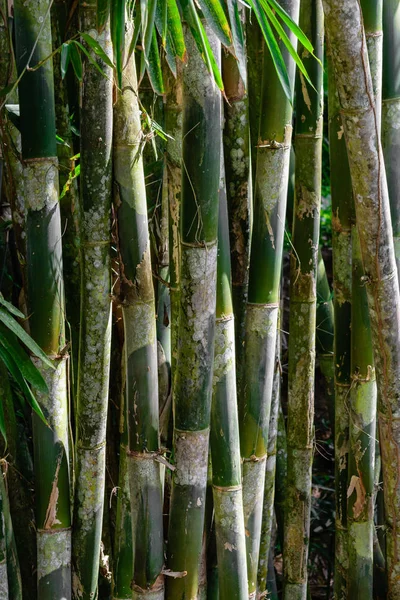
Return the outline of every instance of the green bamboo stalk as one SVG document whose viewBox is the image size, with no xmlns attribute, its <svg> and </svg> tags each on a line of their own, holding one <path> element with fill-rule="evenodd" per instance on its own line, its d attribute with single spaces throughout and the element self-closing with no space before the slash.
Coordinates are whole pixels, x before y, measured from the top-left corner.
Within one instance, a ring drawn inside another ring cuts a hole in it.
<svg viewBox="0 0 400 600">
<path fill-rule="evenodd" d="M 294 218 L 291 261 L 289 364 L 288 425 L 287 432 L 288 456 L 287 499 L 285 517 L 284 562 L 284 600 L 307 599 L 307 569 L 311 500 L 311 478 L 314 437 L 314 385 L 316 318 L 316 285 L 317 277 L 321 190 L 323 107 L 323 67 L 302 48 L 299 53 L 306 67 L 315 90 L 306 82 L 302 74 L 298 73 L 296 85 L 297 111 L 295 146 L 296 150 Z M 321 0 L 306 0 L 301 4 L 300 25 L 314 46 L 316 56 L 322 61 L 324 32 Z"/>
<path fill-rule="evenodd" d="M 281 404 L 278 408 L 278 420 L 276 460 L 275 493 L 274 504 L 277 527 L 278 539 L 283 550 L 284 528 L 284 516 L 286 496 L 287 470 L 287 440 L 285 420 Z"/>
<path fill-rule="evenodd" d="M 280 282 L 292 128 L 292 106 L 283 91 L 268 51 L 264 48 L 262 95 L 256 175 L 254 190 L 254 224 L 252 234 L 248 299 L 245 330 L 245 367 L 246 379 L 243 385 L 244 393 L 239 396 L 239 413 L 241 452 L 243 463 L 243 496 L 246 533 L 249 594 L 255 595 L 256 591 L 265 473 L 265 463 L 267 455 L 268 433 L 273 381 Z M 281 49 L 284 56 L 292 88 L 294 84 L 295 64 L 281 42 Z M 299 0 L 287 0 L 281 5 L 297 22 L 299 11 Z M 293 44 L 297 45 L 294 36 L 289 32 Z"/>
<path fill-rule="evenodd" d="M 154 291 L 152 277 L 145 183 L 141 150 L 141 127 L 135 61 L 133 56 L 128 62 L 122 74 L 122 92 L 118 92 L 114 113 L 114 173 L 117 186 L 118 229 L 121 277 L 120 298 L 123 312 L 125 339 L 126 382 L 129 446 L 126 459 L 130 486 L 133 568 L 132 590 L 134 599 L 149 598 L 156 600 L 164 598 L 164 585 L 162 573 L 164 560 L 163 549 L 162 491 L 161 463 L 157 460 L 160 452 L 159 434 L 157 348 Z M 126 25 L 125 47 L 129 48 L 132 35 L 132 23 Z"/>
<path fill-rule="evenodd" d="M 212 386 L 212 368 L 214 356 L 214 335 L 216 291 L 218 198 L 220 172 L 221 108 L 219 92 L 213 83 L 192 37 L 184 26 L 187 34 L 185 38 L 188 52 L 188 60 L 183 72 L 182 189 L 182 203 L 180 225 L 181 256 L 180 279 L 180 309 L 179 313 L 177 369 L 173 392 L 174 414 L 174 444 L 176 469 L 173 474 L 169 528 L 167 564 L 172 571 L 188 572 L 183 578 L 168 578 L 166 599 L 171 600 L 195 598 L 197 593 L 199 564 L 203 531 Z M 207 25 L 206 31 L 217 62 L 220 62 L 220 43 Z"/>
<path fill-rule="evenodd" d="M 377 121 L 373 88 L 367 55 L 366 44 L 359 3 L 354 0 L 323 0 L 326 17 L 326 24 L 340 101 L 354 194 L 357 224 L 366 279 L 378 388 L 379 410 L 379 431 L 384 472 L 385 508 L 387 524 L 386 536 L 387 544 L 388 594 L 389 599 L 400 597 L 400 581 L 398 574 L 397 558 L 400 550 L 400 530 L 398 520 L 400 512 L 400 483 L 398 479 L 398 449 L 400 442 L 396 420 L 399 416 L 398 409 L 400 366 L 398 349 L 400 344 L 400 303 L 387 185 L 379 137 L 379 126 Z"/>
<path fill-rule="evenodd" d="M 49 395 L 37 394 L 48 422 L 49 428 L 34 414 L 33 421 L 37 542 L 37 574 L 38 596 L 44 600 L 56 597 L 69 599 L 71 594 L 71 526 L 69 484 L 68 435 L 68 407 L 66 383 L 66 364 L 64 326 L 64 302 L 61 240 L 62 236 L 58 198 L 58 181 L 52 60 L 48 59 L 39 69 L 25 72 L 19 84 L 20 114 L 20 126 L 22 141 L 22 157 L 24 161 L 24 183 L 26 206 L 27 262 L 27 294 L 30 330 L 32 337 L 53 361 L 54 368 L 47 367 L 37 359 L 36 363 L 47 383 Z M 31 66 L 48 57 L 52 50 L 49 1 L 42 0 L 29 4 L 19 0 L 14 5 L 17 65 L 20 75 L 28 62 Z"/>
<path fill-rule="evenodd" d="M 8 591 L 10 600 L 22 600 L 23 596 L 22 583 L 19 562 L 13 528 L 13 525 L 10 510 L 10 505 L 5 483 L 3 473 L 0 469 L 0 493 L 2 508 L 2 520 L 4 520 L 4 526 L 6 546 L 7 570 L 6 576 L 8 583 Z M 1 567 L 0 566 L 0 583 L 5 575 L 1 573 Z"/>
<path fill-rule="evenodd" d="M 235 352 L 235 337 L 231 280 L 231 270 L 228 215 L 223 158 L 221 156 L 221 168 L 220 199 L 218 230 L 217 291 L 216 310 L 215 347 L 210 441 L 211 445 L 213 497 L 214 503 L 216 540 L 218 561 L 219 600 L 248 599 L 247 584 L 246 551 L 241 480 L 241 469 L 236 387 Z"/>
<path fill-rule="evenodd" d="M 385 0 L 383 7 L 383 27 L 384 31 L 383 44 L 382 121 L 382 142 L 389 194 L 395 252 L 398 272 L 400 268 L 400 182 L 397 159 L 399 154 L 400 140 L 400 80 L 397 69 L 397 57 L 400 51 L 400 0 Z"/>
<path fill-rule="evenodd" d="M 262 31 L 254 14 L 250 10 L 246 15 L 246 43 L 247 63 L 248 85 L 248 104 L 251 108 L 248 115 L 249 120 L 250 140 L 251 180 L 255 182 L 256 169 L 257 149 L 259 138 L 259 134 L 262 94 L 262 80 L 260 74 L 263 70 L 264 41 Z"/>
<path fill-rule="evenodd" d="M 348 597 L 352 599 L 365 599 L 372 598 L 373 586 L 373 533 L 374 529 L 373 510 L 376 410 L 376 385 L 370 325 L 363 267 L 357 230 L 353 226 L 352 241 L 352 268 L 353 272 L 352 295 L 351 355 L 352 382 L 349 405 L 350 414 L 348 484 L 347 496 L 348 500 L 347 514 L 348 520 L 348 549 L 349 559 L 348 582 Z"/>
<path fill-rule="evenodd" d="M 351 241 L 351 228 L 353 207 L 352 187 L 343 128 L 330 53 L 328 53 L 328 103 L 332 209 L 332 244 L 333 266 L 334 311 L 335 416 L 335 502 L 336 506 L 335 527 L 335 557 L 334 592 L 336 600 L 346 600 L 347 596 L 348 553 L 347 546 L 347 481 L 349 438 L 349 422 L 348 403 L 351 381 L 350 357 L 351 353 L 350 337 L 351 327 L 351 289 L 352 283 L 351 258 L 352 254 Z"/>
<path fill-rule="evenodd" d="M 265 480 L 263 506 L 263 513 L 260 546 L 260 553 L 258 571 L 258 591 L 262 593 L 266 590 L 270 572 L 271 562 L 270 556 L 271 552 L 272 529 L 274 517 L 275 483 L 276 473 L 277 448 L 278 428 L 280 402 L 281 370 L 280 358 L 281 352 L 280 320 L 278 317 L 278 333 L 276 339 L 276 347 L 274 377 L 269 428 Z"/>
<path fill-rule="evenodd" d="M 375 454 L 376 407 L 377 396 L 370 323 L 359 237 L 356 223 L 352 230 L 352 299 L 351 344 L 351 365 L 352 383 L 350 391 L 349 450 L 348 484 L 347 497 L 349 571 L 348 584 L 348 594 L 350 598 L 373 598 L 373 550 L 374 514 Z M 364 22 L 375 102 L 377 127 L 380 128 L 382 67 L 382 0 L 362 0 L 361 4 Z"/>
<path fill-rule="evenodd" d="M 80 182 L 81 204 L 81 310 L 76 414 L 76 478 L 73 541 L 73 595 L 77 600 L 96 597 L 97 589 L 104 500 L 107 414 L 111 342 L 111 297 L 110 240 L 111 179 L 112 115 L 112 90 L 111 69 L 93 54 L 103 74 L 88 60 L 84 61 L 81 107 L 81 173 Z M 80 3 L 81 30 L 94 37 L 108 56 L 112 56 L 110 25 L 110 2 L 104 3 L 105 17 L 103 28 L 98 29 L 96 9 L 85 2 Z"/>
<path fill-rule="evenodd" d="M 130 498 L 129 477 L 127 464 L 128 438 L 127 410 L 126 401 L 126 367 L 124 357 L 125 351 L 122 357 L 122 387 L 120 411 L 120 428 L 119 479 L 118 484 L 117 507 L 117 512 L 115 530 L 114 559 L 114 579 L 113 600 L 126 600 L 130 599 L 132 595 L 131 584 L 133 571 L 132 566 L 132 531 Z"/>
<path fill-rule="evenodd" d="M 252 198 L 250 153 L 249 100 L 245 87 L 246 83 L 241 79 L 236 58 L 225 50 L 222 54 L 222 64 L 226 101 L 224 105 L 224 114 L 225 120 L 223 140 L 224 147 L 226 182 L 226 191 L 228 199 L 228 206 L 232 267 L 232 284 L 233 306 L 236 326 L 235 333 L 236 366 L 237 386 L 240 395 L 242 390 L 244 363 L 244 338 L 246 307 L 248 291 L 249 263 L 250 259 L 250 237 L 252 222 Z"/>
</svg>

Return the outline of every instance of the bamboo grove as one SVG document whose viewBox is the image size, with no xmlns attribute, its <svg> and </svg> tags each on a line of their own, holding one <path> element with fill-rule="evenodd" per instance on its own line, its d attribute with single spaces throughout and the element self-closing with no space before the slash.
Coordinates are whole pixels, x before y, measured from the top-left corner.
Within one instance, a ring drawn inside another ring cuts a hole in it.
<svg viewBox="0 0 400 600">
<path fill-rule="evenodd" d="M 0 0 L 0 600 L 236 600 L 334 598 L 338 600 L 400 600 L 400 103 L 400 0 L 54 0 Z M 321 482 L 320 431 L 323 418 L 331 434 L 331 474 Z M 322 489 L 331 493 L 331 509 L 318 500 Z M 318 529 L 330 542 L 323 548 L 314 540 Z M 332 226 L 326 243 L 326 219 Z"/>
</svg>

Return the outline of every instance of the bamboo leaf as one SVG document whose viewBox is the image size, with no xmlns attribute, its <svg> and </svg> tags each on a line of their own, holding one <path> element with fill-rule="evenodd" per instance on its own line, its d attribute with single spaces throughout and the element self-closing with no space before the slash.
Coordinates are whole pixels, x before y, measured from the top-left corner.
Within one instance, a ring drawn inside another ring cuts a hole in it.
<svg viewBox="0 0 400 600">
<path fill-rule="evenodd" d="M 306 69 L 300 57 L 293 46 L 290 40 L 282 26 L 271 9 L 268 4 L 268 0 L 260 0 L 264 6 L 269 19 L 276 30 L 283 43 L 294 60 L 296 64 L 305 77 L 308 82 L 312 88 L 316 91 L 315 88 L 310 79 Z"/>
<path fill-rule="evenodd" d="M 74 44 L 79 47 L 91 63 L 103 76 L 107 78 L 107 75 L 100 66 L 90 53 L 79 41 L 75 40 L 74 39 Z M 71 57 L 71 62 L 72 60 L 72 55 Z M 82 67 L 82 62 L 81 64 L 81 69 Z"/>
<path fill-rule="evenodd" d="M 248 0 L 254 12 L 259 23 L 261 29 L 268 49 L 271 55 L 276 72 L 283 88 L 285 95 L 292 104 L 292 95 L 287 70 L 279 47 L 268 20 L 262 7 L 260 4 L 259 0 Z"/>
<path fill-rule="evenodd" d="M 79 81 L 82 81 L 83 70 L 81 57 L 75 45 L 79 42 L 75 41 L 74 40 L 74 44 L 70 44 L 70 59 L 76 76 Z"/>
<path fill-rule="evenodd" d="M 234 51 L 238 64 L 239 72 L 246 89 L 247 87 L 247 73 L 246 58 L 245 41 L 242 22 L 240 16 L 238 5 L 238 0 L 227 0 L 228 11 L 230 20 L 233 42 Z"/>
<path fill-rule="evenodd" d="M 45 394 L 48 393 L 47 385 L 40 372 L 35 366 L 28 355 L 21 346 L 14 334 L 9 331 L 3 324 L 0 324 L 0 343 L 11 356 L 21 372 L 24 378 L 39 391 Z"/>
<path fill-rule="evenodd" d="M 20 318 L 25 319 L 25 315 L 11 303 L 5 300 L 3 294 L 0 293 L 0 304 L 2 304 L 9 312 L 15 316 Z"/>
<path fill-rule="evenodd" d="M 62 79 L 64 79 L 69 65 L 70 59 L 70 44 L 68 43 L 64 43 L 62 44 L 61 53 L 61 69 Z"/>
<path fill-rule="evenodd" d="M 168 50 L 168 39 L 169 39 L 174 56 L 185 62 L 186 60 L 186 48 L 183 31 L 181 18 L 176 0 L 167 0 L 168 12 L 168 21 L 167 26 L 168 30 L 167 47 Z"/>
<path fill-rule="evenodd" d="M 194 5 L 193 0 L 180 0 L 184 17 L 188 24 L 196 44 L 207 68 L 220 90 L 224 90 L 224 88 L 220 70 L 214 56 L 207 37 L 205 30 Z"/>
<path fill-rule="evenodd" d="M 98 31 L 102 31 L 107 21 L 109 15 L 110 9 L 110 0 L 97 0 L 97 25 Z"/>
<path fill-rule="evenodd" d="M 115 67 L 113 63 L 101 46 L 93 37 L 86 33 L 83 32 L 79 34 L 82 38 L 100 59 L 108 66 L 113 69 Z M 85 52 L 87 55 L 89 54 Z"/>
<path fill-rule="evenodd" d="M 166 42 L 168 27 L 167 28 L 168 18 L 168 7 L 167 0 L 158 0 L 156 7 L 155 23 L 158 31 L 161 38 L 162 46 L 164 47 L 166 46 Z"/>
<path fill-rule="evenodd" d="M 157 0 L 140 0 L 141 23 L 142 23 L 141 29 L 142 33 L 141 40 L 142 38 L 142 45 L 146 62 L 147 64 L 147 56 L 150 51 L 150 47 L 152 42 L 152 38 L 157 4 Z"/>
<path fill-rule="evenodd" d="M 52 363 L 41 349 L 31 337 L 26 332 L 12 316 L 4 309 L 0 307 L 0 321 L 22 341 L 25 345 L 35 356 L 39 358 L 48 366 L 54 369 L 54 365 Z"/>
<path fill-rule="evenodd" d="M 276 0 L 267 0 L 268 2 L 273 8 L 290 30 L 298 39 L 301 43 L 310 53 L 314 55 L 313 53 L 314 49 L 311 43 L 307 37 L 301 29 L 293 20 L 290 16 L 279 4 Z"/>
<path fill-rule="evenodd" d="M 3 361 L 8 370 L 20 388 L 26 399 L 32 408 L 44 423 L 49 426 L 40 406 L 37 401 L 29 386 L 23 376 L 17 365 L 14 361 L 11 355 L 0 344 L 0 357 Z"/>
<path fill-rule="evenodd" d="M 197 0 L 200 7 L 208 23 L 220 40 L 223 45 L 228 46 L 232 45 L 232 33 L 224 10 L 219 0 Z"/>
<path fill-rule="evenodd" d="M 161 95 L 165 93 L 161 64 L 158 46 L 157 34 L 154 28 L 153 31 L 153 37 L 148 58 L 147 70 L 149 77 L 150 82 L 155 93 Z"/>
</svg>

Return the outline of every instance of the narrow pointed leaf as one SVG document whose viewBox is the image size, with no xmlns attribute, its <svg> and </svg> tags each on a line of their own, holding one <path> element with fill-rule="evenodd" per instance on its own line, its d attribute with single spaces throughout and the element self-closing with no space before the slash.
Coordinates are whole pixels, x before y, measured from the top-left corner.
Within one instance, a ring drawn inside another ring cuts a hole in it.
<svg viewBox="0 0 400 600">
<path fill-rule="evenodd" d="M 51 362 L 46 355 L 36 343 L 26 332 L 12 316 L 4 309 L 0 307 L 0 321 L 4 323 L 8 329 L 14 333 L 27 347 L 35 356 L 39 358 L 47 365 L 52 368 L 55 366 Z"/>
<path fill-rule="evenodd" d="M 168 12 L 168 18 L 167 27 L 168 31 L 167 42 L 167 53 L 168 51 L 168 40 L 169 40 L 172 51 L 175 57 L 178 57 L 181 61 L 186 61 L 186 48 L 182 26 L 181 18 L 176 0 L 167 0 Z"/>
<path fill-rule="evenodd" d="M 12 304 L 4 299 L 3 295 L 0 292 L 0 304 L 4 306 L 9 312 L 15 316 L 20 318 L 25 319 L 25 315 L 18 309 Z"/>
<path fill-rule="evenodd" d="M 223 45 L 228 46 L 232 45 L 232 34 L 225 12 L 221 4 L 220 0 L 197 0 L 200 7 L 208 23 L 220 40 Z"/>
<path fill-rule="evenodd" d="M 35 366 L 26 352 L 21 346 L 14 334 L 7 329 L 4 325 L 0 323 L 0 344 L 12 357 L 25 379 L 39 391 L 45 394 L 48 393 L 47 385 L 40 372 Z"/>
<path fill-rule="evenodd" d="M 74 43 L 70 45 L 70 59 L 76 76 L 79 81 L 82 81 L 83 70 L 82 65 L 82 60 L 79 52 L 76 46 L 77 42 L 75 40 Z"/>
<path fill-rule="evenodd" d="M 274 66 L 286 96 L 292 103 L 292 96 L 286 66 L 277 42 L 263 8 L 258 0 L 248 0 L 256 16 L 263 34 L 265 42 L 273 60 Z"/>
<path fill-rule="evenodd" d="M 64 43 L 62 44 L 61 53 L 61 69 L 62 79 L 64 79 L 69 65 L 70 59 L 70 44 L 68 43 Z"/>
<path fill-rule="evenodd" d="M 126 4 L 125 0 L 114 0 L 112 7 L 112 39 L 118 86 L 121 88 L 122 82 L 123 54 L 124 56 L 125 28 L 125 20 Z"/>
<path fill-rule="evenodd" d="M 287 26 L 298 39 L 305 48 L 313 55 L 314 50 L 313 46 L 299 26 L 297 25 L 284 9 L 280 6 L 276 0 L 267 0 L 270 5 L 276 12 Z"/>
<path fill-rule="evenodd" d="M 228 9 L 231 27 L 234 51 L 238 64 L 239 72 L 245 87 L 247 90 L 247 75 L 246 58 L 245 43 L 243 27 L 238 8 L 238 0 L 227 0 Z"/>
<path fill-rule="evenodd" d="M 114 68 L 114 65 L 101 46 L 93 37 L 86 33 L 80 33 L 81 38 L 85 41 L 88 45 L 101 60 L 111 68 Z M 122 2 L 122 0 L 119 0 L 119 3 Z"/>
<path fill-rule="evenodd" d="M 108 0 L 97 0 L 97 26 L 99 31 L 101 31 L 104 27 L 107 21 L 107 20 L 109 13 L 110 5 L 110 1 Z"/>
<path fill-rule="evenodd" d="M 140 5 L 142 28 L 142 45 L 144 50 L 145 60 L 147 60 L 147 56 L 150 51 L 150 47 L 151 45 L 157 4 L 157 0 L 141 0 Z"/>
<path fill-rule="evenodd" d="M 35 397 L 26 381 L 23 376 L 17 365 L 10 354 L 0 345 L 0 358 L 4 363 L 6 367 L 18 385 L 22 392 L 25 398 L 35 412 L 46 425 L 48 425 L 47 421 Z"/>
<path fill-rule="evenodd" d="M 156 94 L 161 95 L 165 92 L 162 73 L 160 56 L 158 47 L 157 34 L 154 28 L 152 41 L 148 57 L 147 71 L 149 76 L 149 79 L 153 89 Z"/>
</svg>

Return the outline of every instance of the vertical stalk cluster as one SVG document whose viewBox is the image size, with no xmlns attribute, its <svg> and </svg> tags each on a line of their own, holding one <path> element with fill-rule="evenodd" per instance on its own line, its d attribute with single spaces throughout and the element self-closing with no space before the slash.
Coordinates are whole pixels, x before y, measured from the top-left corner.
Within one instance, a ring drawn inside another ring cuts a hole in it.
<svg viewBox="0 0 400 600">
<path fill-rule="evenodd" d="M 285 516 L 284 567 L 285 583 L 284 600 L 306 598 L 311 499 L 311 477 L 314 437 L 314 387 L 316 308 L 316 292 L 320 215 L 322 155 L 323 110 L 323 67 L 306 50 L 300 49 L 299 55 L 303 60 L 315 89 L 308 84 L 299 71 L 297 77 L 297 110 L 295 143 L 296 155 L 295 178 L 295 198 L 290 277 L 291 282 L 290 295 L 289 380 L 287 445 L 288 451 L 287 501 Z M 324 30 L 322 5 L 320 0 L 306 0 L 301 3 L 300 25 L 312 43 L 319 61 L 323 59 Z"/>
<path fill-rule="evenodd" d="M 323 0 L 325 12 L 327 33 L 332 53 L 332 59 L 339 96 L 348 152 L 355 204 L 355 210 L 367 291 L 378 388 L 378 410 L 381 453 L 384 468 L 383 472 L 385 501 L 388 583 L 388 595 L 391 599 L 400 596 L 400 579 L 398 575 L 398 558 L 400 550 L 400 512 L 399 451 L 400 439 L 397 421 L 400 417 L 398 399 L 400 392 L 400 358 L 398 350 L 400 342 L 400 302 L 387 184 L 379 135 L 379 127 L 360 5 L 356 0 Z"/>
<path fill-rule="evenodd" d="M 81 206 L 81 310 L 76 419 L 76 479 L 73 542 L 73 566 L 74 570 L 73 593 L 75 598 L 90 598 L 96 595 L 98 575 L 104 499 L 107 413 L 111 342 L 111 275 L 110 258 L 112 113 L 112 71 L 93 53 L 100 71 L 88 60 L 84 62 L 81 105 L 81 171 L 80 184 Z M 98 27 L 96 10 L 85 2 L 80 2 L 81 29 L 95 38 L 107 56 L 112 57 L 110 25 L 110 2 L 105 3 L 104 23 Z"/>
<path fill-rule="evenodd" d="M 157 347 L 154 292 L 152 275 L 145 185 L 141 147 L 141 128 L 135 60 L 131 57 L 123 70 L 121 91 L 118 95 L 114 111 L 114 170 L 118 191 L 116 199 L 120 258 L 121 287 L 120 296 L 123 314 L 125 338 L 126 390 L 128 433 L 127 467 L 129 476 L 132 532 L 133 574 L 132 584 L 133 598 L 149 597 L 155 600 L 164 599 L 164 584 L 162 572 L 164 562 L 163 543 L 162 499 L 161 463 L 157 460 L 160 452 L 159 432 Z M 127 23 L 125 47 L 129 48 L 132 36 L 132 25 Z"/>
<path fill-rule="evenodd" d="M 276 337 L 279 306 L 279 293 L 286 207 L 292 125 L 292 106 L 283 91 L 269 54 L 264 47 L 264 57 L 256 174 L 254 190 L 254 225 L 252 233 L 248 299 L 246 311 L 244 372 L 243 391 L 239 398 L 240 432 L 241 453 L 243 461 L 243 495 L 246 535 L 249 594 L 255 595 L 256 591 L 262 517 L 262 512 L 270 411 L 275 360 Z M 299 0 L 289 0 L 281 4 L 294 20 L 298 20 Z M 281 48 L 284 56 L 292 87 L 294 87 L 295 63 L 284 50 L 282 43 Z"/>
<path fill-rule="evenodd" d="M 183 73 L 182 186 L 180 228 L 181 263 L 180 268 L 180 292 L 177 369 L 174 385 L 174 434 L 175 470 L 173 474 L 170 513 L 167 564 L 172 571 L 188 572 L 184 578 L 168 578 L 166 597 L 170 600 L 196 597 L 199 579 L 199 566 L 202 543 L 207 475 L 207 464 L 212 386 L 212 369 L 214 358 L 214 338 L 216 295 L 218 198 L 220 173 L 221 111 L 220 96 L 207 71 L 193 38 L 187 34 L 186 43 L 189 58 Z M 220 43 L 207 25 L 206 30 L 216 61 L 220 62 Z"/>
<path fill-rule="evenodd" d="M 19 84 L 20 118 L 26 211 L 27 257 L 27 296 L 31 335 L 53 362 L 54 369 L 34 360 L 47 383 L 49 394 L 39 396 L 49 426 L 45 425 L 37 416 L 33 416 L 33 439 L 34 447 L 37 543 L 37 569 L 38 597 L 45 600 L 56 597 L 71 598 L 71 526 L 68 449 L 68 413 L 64 324 L 64 300 L 61 240 L 62 236 L 58 198 L 58 180 L 52 60 L 48 58 L 52 50 L 50 15 L 50 2 L 41 0 L 32 4 L 21 1 L 14 2 L 16 46 L 18 72 L 22 74 L 29 61 L 30 67 L 47 58 L 39 69 L 25 72 Z"/>
</svg>

